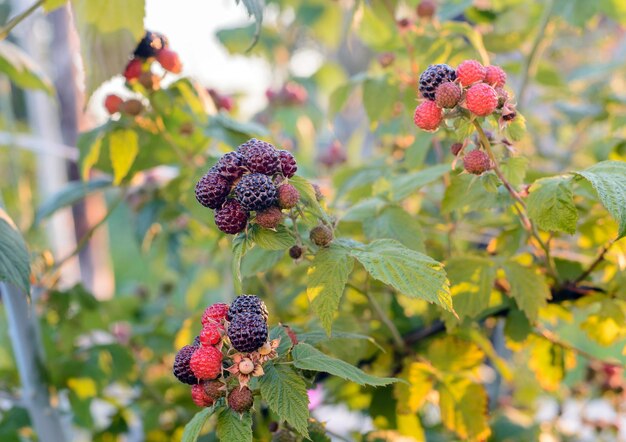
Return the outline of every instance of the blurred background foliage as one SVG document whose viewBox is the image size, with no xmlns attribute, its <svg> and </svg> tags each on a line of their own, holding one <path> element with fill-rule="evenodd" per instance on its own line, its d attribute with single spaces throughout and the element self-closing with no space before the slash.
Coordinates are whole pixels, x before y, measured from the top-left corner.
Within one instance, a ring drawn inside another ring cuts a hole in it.
<svg viewBox="0 0 626 442">
<path fill-rule="evenodd" d="M 416 16 L 417 1 L 267 0 L 257 43 L 249 50 L 258 24 L 251 19 L 218 31 L 215 36 L 230 56 L 263 62 L 264 78 L 251 68 L 249 82 L 266 82 L 266 96 L 247 97 L 184 77 L 165 78 L 161 89 L 153 93 L 136 84 L 127 94 L 142 99 L 147 109 L 140 115 L 104 120 L 99 92 L 91 100 L 77 145 L 79 166 L 71 177 L 90 181 L 48 198 L 41 194 L 41 160 L 10 136 L 37 133 L 23 88 L 54 89 L 43 67 L 21 70 L 11 46 L 24 39 L 0 41 L 0 63 L 2 94 L 0 175 L 3 204 L 27 239 L 32 259 L 33 298 L 44 349 L 46 381 L 55 402 L 72 426 L 76 440 L 177 440 L 196 410 L 185 388 L 170 373 L 175 351 L 195 337 L 204 305 L 234 298 L 230 238 L 219 233 L 209 213 L 195 202 L 193 185 L 218 157 L 254 135 L 294 152 L 301 174 L 319 185 L 342 236 L 363 241 L 389 237 L 446 263 L 456 302 L 463 297 L 466 263 L 489 269 L 491 262 L 529 264 L 534 257 L 507 199 L 489 174 L 476 181 L 450 171 L 450 145 L 471 133 L 464 127 L 431 135 L 415 130 L 412 121 L 419 73 L 432 63 L 456 65 L 468 57 L 503 66 L 526 123 L 521 118 L 507 134 L 520 156 L 508 156 L 503 165 L 511 183 L 520 188 L 540 178 L 583 169 L 603 160 L 626 161 L 626 5 L 621 0 L 439 0 L 434 18 Z M 325 405 L 314 411 L 322 421 L 338 411 L 359 421 L 355 427 L 327 426 L 350 440 L 394 440 L 402 435 L 420 440 L 623 440 L 623 374 L 626 307 L 625 242 L 616 242 L 587 285 L 600 289 L 569 301 L 542 305 L 537 314 L 542 333 L 532 335 L 527 317 L 514 307 L 506 320 L 482 316 L 488 310 L 460 303 L 462 323 L 443 315 L 454 335 L 411 340 L 411 352 L 403 359 L 393 350 L 392 337 L 360 290 L 367 281 L 363 269 L 354 272 L 329 339 L 309 310 L 306 288 L 307 261 L 295 263 L 283 250 L 252 249 L 242 260 L 243 292 L 260 294 L 268 305 L 271 324 L 285 323 L 310 336 L 327 352 L 380 375 L 398 375 L 411 381 L 411 389 L 366 388 L 332 378 L 323 379 Z M 549 237 L 561 281 L 575 281 L 602 246 L 616 238 L 618 228 L 585 181 L 576 181 L 575 202 L 580 217 L 576 235 L 557 233 Z M 92 11 L 74 7 L 75 18 L 86 17 L 78 27 L 89 93 L 113 72 L 121 72 L 125 61 L 87 51 L 89 29 L 125 34 L 114 42 L 135 41 L 143 32 L 143 9 L 113 1 L 121 8 L 91 23 Z M 4 313 L 0 320 L 0 440 L 35 439 L 22 401 Z M 68 255 L 55 252 L 49 224 L 58 210 L 86 197 L 95 201 L 85 226 L 75 228 L 82 262 L 91 262 L 90 279 L 76 285 L 62 272 Z M 442 312 L 422 301 L 394 296 L 374 281 L 369 289 L 405 337 L 436 324 Z M 268 438 L 267 425 L 273 418 L 265 407 L 255 417 L 258 438 Z M 600 417 L 579 410 L 600 399 L 612 412 Z M 536 285 L 522 272 L 519 290 L 550 290 L 543 279 Z M 428 372 L 457 385 L 452 393 L 435 386 Z M 503 302 L 503 293 L 488 286 L 489 309 Z M 0 2 L 1 21 L 17 12 L 10 2 Z M 347 339 L 346 332 L 372 337 L 385 351 L 366 339 Z M 501 271 L 493 269 L 492 280 L 501 279 Z M 84 234 L 97 239 L 80 244 Z M 94 37 L 95 46 L 110 41 Z M 211 431 L 200 440 L 215 440 Z M 121 86 L 107 83 L 105 91 Z"/>
</svg>

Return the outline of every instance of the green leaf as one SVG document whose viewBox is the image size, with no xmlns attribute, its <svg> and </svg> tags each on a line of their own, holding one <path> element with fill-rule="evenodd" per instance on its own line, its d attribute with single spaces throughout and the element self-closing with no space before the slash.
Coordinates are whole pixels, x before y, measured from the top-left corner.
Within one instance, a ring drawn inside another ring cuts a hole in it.
<svg viewBox="0 0 626 442">
<path fill-rule="evenodd" d="M 364 81 L 363 86 L 363 104 L 371 123 L 375 123 L 383 117 L 390 114 L 390 110 L 398 95 L 398 90 L 390 84 L 388 76 L 387 75 L 376 78 L 369 78 Z"/>
<path fill-rule="evenodd" d="M 503 161 L 502 166 L 501 165 L 503 174 L 507 180 L 514 186 L 518 186 L 522 184 L 524 180 L 528 166 L 528 158 L 520 156 L 515 157 L 510 157 Z"/>
<path fill-rule="evenodd" d="M 503 268 L 510 286 L 510 295 L 516 302 L 518 306 L 526 315 L 530 321 L 537 320 L 539 309 L 547 304 L 547 300 L 551 299 L 551 293 L 544 276 L 533 269 L 523 266 L 516 262 L 510 261 L 504 264 Z"/>
<path fill-rule="evenodd" d="M 0 208 L 0 280 L 12 284 L 21 289 L 28 294 L 30 287 L 30 258 L 24 240 L 19 232 L 14 226 L 11 220 L 4 210 Z"/>
<path fill-rule="evenodd" d="M 22 88 L 42 90 L 51 95 L 54 94 L 54 88 L 51 82 L 32 58 L 18 47 L 9 41 L 4 40 L 0 42 L 0 73 L 4 74 L 13 82 L 18 86 Z"/>
<path fill-rule="evenodd" d="M 256 26 L 255 27 L 255 31 L 254 38 L 248 50 L 250 50 L 258 41 L 261 32 L 263 19 L 264 0 L 235 0 L 239 3 L 242 2 L 246 8 L 249 16 L 254 17 Z"/>
<path fill-rule="evenodd" d="M 271 410 L 278 415 L 280 419 L 285 421 L 291 425 L 297 432 L 308 438 L 308 418 L 309 418 L 307 389 L 303 378 L 290 367 L 285 365 L 279 365 L 267 364 L 264 366 L 265 374 L 259 380 L 260 388 L 262 397 L 268 404 Z"/>
<path fill-rule="evenodd" d="M 332 244 L 327 248 L 323 248 L 318 251 L 314 259 L 307 272 L 307 294 L 312 308 L 320 319 L 322 326 L 330 336 L 334 315 L 338 311 L 339 303 L 350 274 L 353 268 L 353 259 L 350 257 L 347 249 Z"/>
<path fill-rule="evenodd" d="M 252 419 L 249 411 L 240 415 L 233 411 L 229 407 L 225 407 L 218 416 L 217 425 L 217 434 L 220 442 L 252 442 L 253 438 L 252 427 Z"/>
<path fill-rule="evenodd" d="M 439 165 L 415 172 L 406 174 L 401 174 L 393 178 L 391 182 L 391 198 L 395 201 L 400 201 L 406 198 L 422 187 L 435 181 L 451 170 L 449 165 L 445 164 Z"/>
<path fill-rule="evenodd" d="M 134 49 L 144 34 L 144 27 L 143 23 L 145 12 L 144 0 L 75 0 L 73 4 L 73 14 L 81 44 L 81 53 L 85 70 L 86 92 L 89 97 L 98 86 L 115 75 L 122 73 Z"/>
<path fill-rule="evenodd" d="M 213 411 L 213 407 L 207 408 L 195 414 L 193 418 L 187 424 L 184 429 L 181 442 L 196 442 L 199 436 L 201 431 L 209 417 Z"/>
<path fill-rule="evenodd" d="M 458 34 L 466 38 L 474 48 L 480 56 L 481 62 L 485 65 L 489 65 L 489 56 L 485 48 L 481 33 L 476 29 L 466 22 L 454 21 L 448 21 L 442 24 L 442 28 L 440 34 L 442 38 L 449 34 Z"/>
<path fill-rule="evenodd" d="M 265 250 L 259 247 L 255 247 L 244 256 L 241 265 L 241 272 L 243 277 L 248 277 L 271 270 L 280 260 L 285 254 L 283 251 L 277 251 Z"/>
<path fill-rule="evenodd" d="M 576 175 L 586 179 L 595 189 L 603 205 L 618 223 L 619 227 L 618 239 L 626 235 L 626 162 L 620 161 L 603 161 L 582 171 L 574 172 Z"/>
<path fill-rule="evenodd" d="M 289 179 L 289 183 L 293 185 L 300 193 L 300 201 L 316 215 L 323 220 L 330 221 L 328 216 L 321 207 L 316 197 L 316 192 L 312 184 L 305 179 L 299 176 L 294 176 Z"/>
<path fill-rule="evenodd" d="M 491 432 L 487 419 L 488 411 L 488 405 L 487 394 L 482 386 L 464 378 L 454 378 L 447 381 L 438 388 L 439 392 L 439 402 L 442 422 L 449 429 L 455 432 L 458 436 L 464 440 L 486 440 L 489 436 Z"/>
<path fill-rule="evenodd" d="M 364 220 L 363 225 L 364 232 L 370 240 L 385 238 L 394 239 L 411 249 L 424 252 L 424 236 L 419 222 L 399 206 L 387 206 L 378 214 Z"/>
<path fill-rule="evenodd" d="M 448 280 L 442 264 L 419 252 L 408 249 L 397 241 L 389 239 L 383 239 L 353 249 L 350 254 L 361 263 L 372 277 L 386 284 L 390 285 L 403 294 L 437 304 L 449 311 L 454 312 L 451 299 Z"/>
<path fill-rule="evenodd" d="M 250 248 L 252 243 L 251 242 L 245 233 L 239 233 L 234 239 L 232 245 L 232 265 L 233 281 L 236 293 L 242 293 L 242 279 L 241 266 L 242 258 Z"/>
<path fill-rule="evenodd" d="M 570 234 L 574 234 L 576 230 L 576 226 L 578 218 L 578 213 L 573 200 L 573 193 L 571 187 L 571 179 L 564 177 L 552 177 L 536 180 L 531 187 L 529 195 L 527 199 L 527 205 L 529 217 L 536 223 L 539 228 L 548 231 L 561 231 Z"/>
<path fill-rule="evenodd" d="M 284 250 L 289 248 L 295 244 L 295 240 L 290 231 L 285 227 L 281 225 L 275 230 L 265 229 L 255 225 L 249 233 L 249 238 L 260 247 L 267 250 Z"/>
<path fill-rule="evenodd" d="M 109 148 L 110 158 L 114 173 L 114 184 L 119 185 L 129 172 L 139 151 L 138 137 L 136 132 L 129 129 L 120 129 L 112 132 L 109 137 Z"/>
<path fill-rule="evenodd" d="M 71 181 L 62 189 L 42 204 L 38 209 L 35 217 L 34 224 L 37 224 L 47 217 L 51 215 L 61 208 L 72 205 L 81 200 L 90 194 L 107 188 L 111 186 L 112 182 L 110 178 L 98 178 L 88 182 L 78 181 Z"/>
<path fill-rule="evenodd" d="M 522 114 L 518 113 L 516 118 L 506 126 L 506 133 L 509 138 L 514 141 L 519 141 L 523 138 L 527 131 L 525 118 Z"/>
<path fill-rule="evenodd" d="M 358 368 L 346 362 L 326 355 L 309 344 L 304 343 L 300 343 L 292 349 L 292 354 L 294 361 L 294 365 L 298 368 L 305 370 L 309 370 L 328 373 L 346 380 L 354 382 L 360 385 L 382 386 L 401 381 L 396 378 L 386 378 L 369 375 Z"/>
<path fill-rule="evenodd" d="M 497 269 L 492 259 L 475 256 L 461 256 L 450 259 L 446 266 L 446 270 L 451 283 L 451 294 L 455 309 L 461 319 L 465 317 L 474 317 L 488 307 L 496 275 Z"/>
<path fill-rule="evenodd" d="M 453 210 L 469 207 L 472 211 L 486 208 L 491 208 L 497 205 L 497 194 L 489 192 L 475 180 L 473 176 L 468 174 L 461 174 L 451 178 L 451 183 L 446 189 L 442 203 L 442 211 L 447 214 Z"/>
</svg>

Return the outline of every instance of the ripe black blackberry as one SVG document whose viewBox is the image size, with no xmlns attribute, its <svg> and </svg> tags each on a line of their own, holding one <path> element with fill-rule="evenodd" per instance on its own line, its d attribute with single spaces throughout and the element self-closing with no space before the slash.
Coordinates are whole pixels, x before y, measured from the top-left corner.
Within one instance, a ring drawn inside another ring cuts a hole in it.
<svg viewBox="0 0 626 442">
<path fill-rule="evenodd" d="M 245 172 L 242 156 L 237 152 L 229 152 L 222 156 L 214 167 L 216 172 L 231 183 L 240 178 Z"/>
<path fill-rule="evenodd" d="M 242 232 L 246 227 L 249 215 L 247 211 L 243 209 L 240 203 L 233 199 L 229 199 L 224 203 L 222 207 L 215 212 L 215 222 L 217 227 L 222 231 L 229 234 L 236 234 Z"/>
<path fill-rule="evenodd" d="M 235 187 L 235 197 L 240 202 L 244 209 L 251 211 L 259 211 L 276 204 L 277 198 L 277 191 L 270 177 L 259 173 L 251 173 L 253 174 L 244 175 Z"/>
<path fill-rule="evenodd" d="M 295 159 L 292 154 L 288 151 L 284 150 L 279 150 L 278 154 L 280 162 L 280 166 L 282 174 L 287 178 L 290 178 L 294 176 L 297 170 L 297 164 Z"/>
<path fill-rule="evenodd" d="M 149 31 L 147 30 L 145 35 L 139 43 L 136 48 L 133 54 L 136 57 L 147 59 L 148 58 L 155 57 L 159 51 L 166 47 L 168 44 L 166 37 L 161 34 Z"/>
<path fill-rule="evenodd" d="M 247 154 L 250 149 L 255 148 L 260 148 L 270 150 L 276 150 L 274 146 L 270 143 L 254 138 L 252 138 L 246 142 L 237 147 L 237 152 L 244 156 Z"/>
<path fill-rule="evenodd" d="M 280 160 L 277 152 L 273 147 L 269 148 L 261 145 L 257 145 L 246 149 L 243 159 L 244 164 L 249 171 L 253 173 L 260 173 L 266 175 L 273 175 L 279 171 L 281 166 Z"/>
<path fill-rule="evenodd" d="M 295 260 L 300 258 L 302 256 L 303 252 L 303 248 L 297 245 L 293 245 L 289 250 L 289 255 L 291 258 Z"/>
<path fill-rule="evenodd" d="M 231 186 L 230 182 L 215 172 L 213 168 L 199 180 L 195 188 L 195 193 L 197 201 L 204 206 L 212 209 L 216 209 L 222 206 L 230 192 Z"/>
<path fill-rule="evenodd" d="M 268 327 L 264 317 L 254 313 L 247 312 L 241 313 L 234 316 L 228 326 L 227 333 L 233 348 L 240 352 L 253 352 L 263 346 L 267 340 L 268 334 Z"/>
<path fill-rule="evenodd" d="M 189 362 L 196 349 L 194 346 L 183 346 L 176 355 L 173 367 L 173 373 L 180 382 L 191 385 L 199 383 L 197 378 L 196 378 L 191 370 Z"/>
<path fill-rule="evenodd" d="M 240 295 L 232 302 L 227 314 L 227 320 L 231 321 L 236 315 L 244 313 L 250 313 L 259 315 L 263 317 L 266 322 L 268 318 L 268 311 L 266 305 L 260 298 L 255 295 Z"/>
<path fill-rule="evenodd" d="M 439 64 L 435 65 L 431 65 L 420 75 L 419 84 L 419 92 L 427 99 L 433 101 L 435 100 L 435 93 L 439 85 L 445 82 L 453 82 L 456 78 L 456 74 L 455 70 L 446 64 Z"/>
</svg>

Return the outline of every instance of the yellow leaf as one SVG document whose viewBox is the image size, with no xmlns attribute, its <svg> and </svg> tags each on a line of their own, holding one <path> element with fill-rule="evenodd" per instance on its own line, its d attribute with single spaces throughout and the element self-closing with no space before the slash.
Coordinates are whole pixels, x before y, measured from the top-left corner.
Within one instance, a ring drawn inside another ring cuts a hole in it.
<svg viewBox="0 0 626 442">
<path fill-rule="evenodd" d="M 415 362 L 405 364 L 404 374 L 400 378 L 407 379 L 410 384 L 408 388 L 403 384 L 395 384 L 395 390 L 399 413 L 417 413 L 423 405 L 427 396 L 433 388 L 433 368 L 422 362 Z"/>
<path fill-rule="evenodd" d="M 175 338 L 175 348 L 179 349 L 186 345 L 188 345 L 193 341 L 194 337 L 191 330 L 192 320 L 189 318 L 183 322 L 181 329 L 178 332 Z"/>
<path fill-rule="evenodd" d="M 425 357 L 437 368 L 443 371 L 452 372 L 457 372 L 463 370 L 470 370 L 476 368 L 483 360 L 485 356 L 484 352 L 474 343 L 450 336 L 431 341 Z"/>
<path fill-rule="evenodd" d="M 89 177 L 89 173 L 91 169 L 97 162 L 100 156 L 101 147 L 102 143 L 102 137 L 98 136 L 94 142 L 89 149 L 89 152 L 85 156 L 82 162 L 82 168 L 81 173 L 84 181 L 88 181 Z"/>
<path fill-rule="evenodd" d="M 596 314 L 589 315 L 585 321 L 581 325 L 581 329 L 585 330 L 590 338 L 602 345 L 607 346 L 612 344 L 626 336 L 626 316 L 621 308 L 622 302 L 618 300 L 603 302 L 600 311 Z"/>
<path fill-rule="evenodd" d="M 133 131 L 128 129 L 114 131 L 109 138 L 109 143 L 110 159 L 113 167 L 114 175 L 114 184 L 119 184 L 127 175 L 139 151 L 138 138 L 137 134 Z"/>
<path fill-rule="evenodd" d="M 439 387 L 441 417 L 444 425 L 449 429 L 455 432 L 464 440 L 469 440 L 474 441 L 485 440 L 491 433 L 487 420 L 487 396 L 485 390 L 481 385 L 464 378 L 452 378 L 443 383 Z"/>
<path fill-rule="evenodd" d="M 401 435 L 406 436 L 411 436 L 415 442 L 425 442 L 426 440 L 423 428 L 419 419 L 417 415 L 413 414 L 397 414 L 397 423 L 398 431 Z"/>
<path fill-rule="evenodd" d="M 529 366 L 536 376 L 538 382 L 545 390 L 552 391 L 556 391 L 567 372 L 575 367 L 576 363 L 576 358 L 573 352 L 540 337 L 531 335 L 528 339 L 530 346 L 530 353 Z"/>
<path fill-rule="evenodd" d="M 70 378 L 67 383 L 69 388 L 81 399 L 85 399 L 93 397 L 97 394 L 97 390 L 96 385 L 93 379 L 89 378 Z"/>
</svg>

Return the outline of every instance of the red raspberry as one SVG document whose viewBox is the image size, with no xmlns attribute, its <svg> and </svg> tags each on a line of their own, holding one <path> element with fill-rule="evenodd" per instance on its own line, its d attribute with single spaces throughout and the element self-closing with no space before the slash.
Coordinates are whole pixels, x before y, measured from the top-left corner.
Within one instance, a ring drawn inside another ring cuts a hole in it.
<svg viewBox="0 0 626 442">
<path fill-rule="evenodd" d="M 162 49 L 157 55 L 157 60 L 160 65 L 166 70 L 173 73 L 177 74 L 182 71 L 182 64 L 178 55 L 176 52 L 169 49 Z"/>
<path fill-rule="evenodd" d="M 484 152 L 480 150 L 474 150 L 467 153 L 464 157 L 463 161 L 465 170 L 469 173 L 479 175 L 491 168 L 491 164 L 489 156 Z"/>
<path fill-rule="evenodd" d="M 283 214 L 279 208 L 275 206 L 272 206 L 268 208 L 263 210 L 256 213 L 256 223 L 263 228 L 268 229 L 275 229 L 279 225 L 283 218 Z"/>
<path fill-rule="evenodd" d="M 466 108 L 478 116 L 486 116 L 492 113 L 498 107 L 498 96 L 495 90 L 490 86 L 482 83 L 471 86 L 466 93 Z"/>
<path fill-rule="evenodd" d="M 462 86 L 466 86 L 471 85 L 478 82 L 482 82 L 485 78 L 486 73 L 486 69 L 479 62 L 475 60 L 466 60 L 461 63 L 457 68 L 456 73 L 459 80 Z"/>
<path fill-rule="evenodd" d="M 192 356 L 189 364 L 192 371 L 197 378 L 201 380 L 214 379 L 218 377 L 222 370 L 222 355 L 221 351 L 214 347 L 210 346 L 203 346 L 195 350 Z"/>
<path fill-rule="evenodd" d="M 135 58 L 130 61 L 127 65 L 123 74 L 127 81 L 132 81 L 138 79 L 142 72 L 142 64 L 143 64 L 141 60 Z"/>
<path fill-rule="evenodd" d="M 199 339 L 202 345 L 207 346 L 215 345 L 219 343 L 222 337 L 220 330 L 223 330 L 225 328 L 220 324 L 209 324 L 203 328 L 200 334 Z"/>
<path fill-rule="evenodd" d="M 455 83 L 451 82 L 445 82 L 440 85 L 436 90 L 435 95 L 435 101 L 438 106 L 442 108 L 450 109 L 455 107 L 458 103 L 461 97 L 461 90 Z"/>
<path fill-rule="evenodd" d="M 229 309 L 229 305 L 224 303 L 217 303 L 208 307 L 204 312 L 201 321 L 204 328 L 209 324 L 214 323 L 221 323 L 222 320 L 225 319 Z"/>
<path fill-rule="evenodd" d="M 507 79 L 507 75 L 504 70 L 500 67 L 495 65 L 491 65 L 486 67 L 486 73 L 484 81 L 490 85 L 497 87 L 501 87 L 505 84 Z"/>
<path fill-rule="evenodd" d="M 122 98 L 114 94 L 110 94 L 105 98 L 104 105 L 107 110 L 109 114 L 114 114 L 120 111 L 120 106 L 123 102 Z"/>
<path fill-rule="evenodd" d="M 443 118 L 442 111 L 434 101 L 427 100 L 422 103 L 415 109 L 414 120 L 415 125 L 426 131 L 433 131 L 437 129 L 442 121 Z"/>
<path fill-rule="evenodd" d="M 212 405 L 214 401 L 205 391 L 203 384 L 194 384 L 191 389 L 191 393 L 192 399 L 195 404 L 200 407 L 208 407 Z"/>
</svg>

